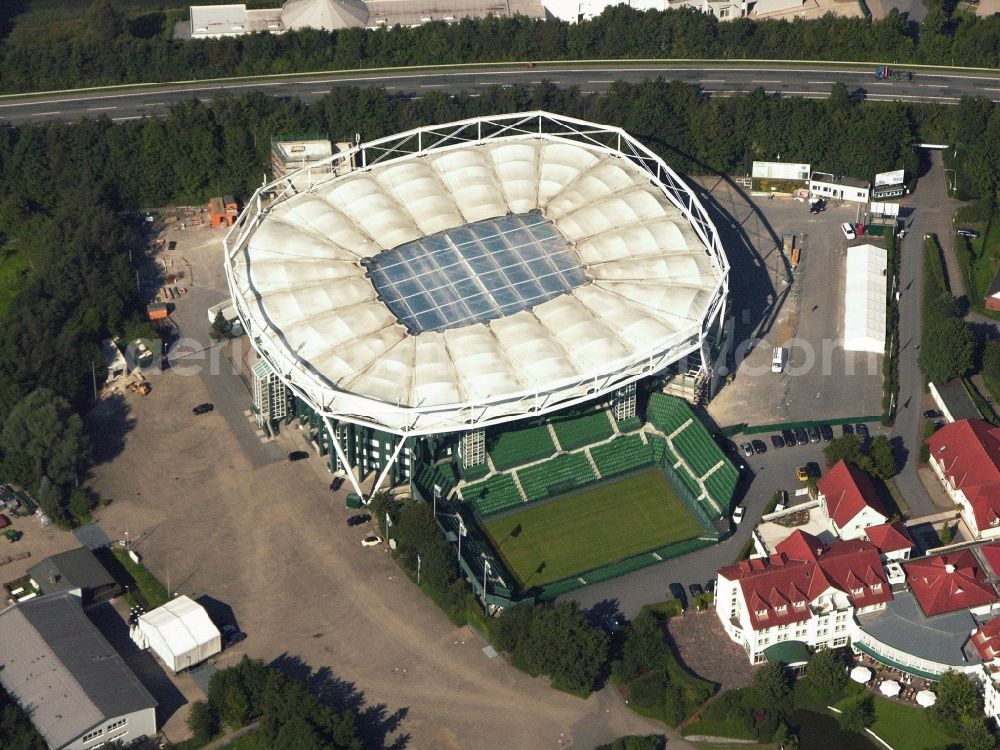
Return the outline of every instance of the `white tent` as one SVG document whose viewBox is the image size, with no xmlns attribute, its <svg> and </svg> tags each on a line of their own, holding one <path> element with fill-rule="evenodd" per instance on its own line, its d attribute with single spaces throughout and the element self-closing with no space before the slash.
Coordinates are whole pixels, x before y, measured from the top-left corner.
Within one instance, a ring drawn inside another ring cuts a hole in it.
<svg viewBox="0 0 1000 750">
<path fill-rule="evenodd" d="M 929 707 L 934 705 L 936 701 L 936 694 L 929 690 L 921 690 L 916 695 L 916 702 L 923 707 Z"/>
<path fill-rule="evenodd" d="M 221 634 L 208 616 L 203 607 L 188 597 L 183 595 L 138 618 L 139 637 L 133 637 L 138 643 L 142 638 L 174 673 L 196 665 L 221 651 Z"/>
<path fill-rule="evenodd" d="M 844 350 L 883 353 L 885 349 L 886 321 L 887 256 L 886 249 L 869 244 L 848 247 L 846 266 L 844 321 Z"/>
</svg>

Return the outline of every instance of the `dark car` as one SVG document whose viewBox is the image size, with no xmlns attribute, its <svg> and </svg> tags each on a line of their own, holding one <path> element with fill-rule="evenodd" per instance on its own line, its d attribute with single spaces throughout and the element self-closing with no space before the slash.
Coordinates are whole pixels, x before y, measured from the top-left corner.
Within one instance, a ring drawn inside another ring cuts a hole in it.
<svg viewBox="0 0 1000 750">
<path fill-rule="evenodd" d="M 692 596 L 696 597 L 703 594 L 704 591 L 701 585 L 697 583 L 690 584 L 688 589 Z"/>
<path fill-rule="evenodd" d="M 360 525 L 367 522 L 371 520 L 370 514 L 365 513 L 363 514 L 358 514 L 354 515 L 347 519 L 347 525 L 353 527 Z"/>
<path fill-rule="evenodd" d="M 956 231 L 958 235 L 974 239 L 978 238 L 980 236 L 979 232 L 968 228 L 958 228 Z"/>
<path fill-rule="evenodd" d="M 309 457 L 309 453 L 305 451 L 299 450 L 290 452 L 289 452 L 288 456 L 288 460 L 291 462 L 307 459 Z"/>
<path fill-rule="evenodd" d="M 204 403 L 194 407 L 192 411 L 194 415 L 201 415 L 213 411 L 214 407 L 213 403 Z"/>
<path fill-rule="evenodd" d="M 820 440 L 820 436 L 819 432 L 815 426 L 809 426 L 808 430 L 809 441 L 812 443 L 818 443 Z"/>
<path fill-rule="evenodd" d="M 845 436 L 854 435 L 854 427 L 850 424 L 842 424 L 842 434 Z"/>
<path fill-rule="evenodd" d="M 927 410 L 923 412 L 923 417 L 927 419 L 934 419 L 939 418 L 943 415 L 939 411 L 931 409 L 932 410 Z"/>
<path fill-rule="evenodd" d="M 680 583 L 674 582 L 669 585 L 669 591 L 672 597 L 680 601 L 682 606 L 686 608 L 687 604 L 686 596 L 684 588 Z"/>
<path fill-rule="evenodd" d="M 790 447 L 796 445 L 796 440 L 794 432 L 790 429 L 784 429 L 781 434 L 784 441 L 786 445 Z"/>
<path fill-rule="evenodd" d="M 830 425 L 823 424 L 819 426 L 819 430 L 822 437 L 825 442 L 829 442 L 833 440 L 834 436 L 833 431 Z"/>
<path fill-rule="evenodd" d="M 794 431 L 796 443 L 798 445 L 805 445 L 809 443 L 809 439 L 805 430 L 801 428 L 799 428 Z"/>
<path fill-rule="evenodd" d="M 782 435 L 776 434 L 771 436 L 770 440 L 773 447 L 777 449 L 780 448 L 785 447 L 785 441 Z"/>
<path fill-rule="evenodd" d="M 761 440 L 757 439 L 752 441 L 752 447 L 755 454 L 762 454 L 766 453 L 767 449 L 766 444 Z"/>
<path fill-rule="evenodd" d="M 705 591 L 709 593 L 713 593 L 716 585 L 716 580 L 717 579 L 713 578 L 706 583 L 705 587 Z"/>
<path fill-rule="evenodd" d="M 865 424 L 860 423 L 855 426 L 856 433 L 864 439 L 867 439 L 869 436 L 869 430 Z"/>
<path fill-rule="evenodd" d="M 826 206 L 825 201 L 821 199 L 819 199 L 810 205 L 810 213 L 817 214 L 825 210 Z"/>
</svg>

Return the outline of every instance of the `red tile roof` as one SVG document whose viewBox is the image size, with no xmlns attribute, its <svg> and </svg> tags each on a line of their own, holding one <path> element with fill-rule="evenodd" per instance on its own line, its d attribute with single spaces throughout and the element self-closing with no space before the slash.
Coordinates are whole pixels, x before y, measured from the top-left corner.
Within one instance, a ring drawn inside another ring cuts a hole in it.
<svg viewBox="0 0 1000 750">
<path fill-rule="evenodd" d="M 987 582 L 986 572 L 970 550 L 966 550 L 916 559 L 903 564 L 908 583 L 923 612 L 928 617 L 939 614 L 979 606 L 998 601 L 997 593 L 993 585 Z"/>
<path fill-rule="evenodd" d="M 971 640 L 980 654 L 983 660 L 987 662 L 1000 657 L 1000 617 L 996 617 L 983 625 L 973 633 Z"/>
<path fill-rule="evenodd" d="M 992 543 L 979 546 L 979 551 L 982 559 L 984 559 L 991 571 L 993 577 L 1000 577 L 1000 543 Z"/>
<path fill-rule="evenodd" d="M 892 596 L 878 553 L 871 543 L 860 541 L 838 541 L 826 546 L 812 535 L 797 530 L 778 546 L 778 553 L 769 557 L 745 561 L 720 569 L 719 574 L 730 580 L 738 581 L 749 611 L 751 626 L 756 630 L 807 620 L 812 616 L 808 605 L 831 587 L 846 593 L 854 606 L 863 607 L 891 600 Z"/>
<path fill-rule="evenodd" d="M 958 421 L 944 425 L 927 440 L 931 455 L 956 489 L 962 490 L 971 505 L 977 526 L 981 530 L 1000 524 L 1000 430 L 981 419 Z"/>
<path fill-rule="evenodd" d="M 868 527 L 865 531 L 868 540 L 884 555 L 906 549 L 912 549 L 915 545 L 906 528 L 902 522 L 897 522 Z"/>
<path fill-rule="evenodd" d="M 847 526 L 867 505 L 887 519 L 888 513 L 879 499 L 871 478 L 862 470 L 841 460 L 817 482 L 817 488 L 820 494 L 824 496 L 829 515 L 840 528 Z"/>
</svg>

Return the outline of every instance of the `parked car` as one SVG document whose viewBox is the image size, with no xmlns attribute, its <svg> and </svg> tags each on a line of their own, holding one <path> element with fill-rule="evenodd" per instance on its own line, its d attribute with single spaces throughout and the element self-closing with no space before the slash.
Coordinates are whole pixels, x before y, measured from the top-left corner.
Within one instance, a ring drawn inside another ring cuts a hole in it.
<svg viewBox="0 0 1000 750">
<path fill-rule="evenodd" d="M 856 233 L 854 227 L 849 223 L 844 222 L 841 226 L 842 231 L 847 240 L 852 240 L 856 239 Z"/>
<path fill-rule="evenodd" d="M 823 424 L 819 426 L 819 429 L 821 436 L 825 442 L 829 442 L 833 440 L 834 436 L 833 431 L 830 425 Z"/>
<path fill-rule="evenodd" d="M 958 235 L 959 235 L 973 239 L 977 239 L 980 235 L 978 231 L 967 228 L 958 228 L 956 231 Z"/>
<path fill-rule="evenodd" d="M 366 513 L 356 514 L 352 516 L 347 519 L 347 526 L 354 527 L 363 524 L 371 520 L 371 515 Z"/>
<path fill-rule="evenodd" d="M 796 474 L 799 481 L 806 482 L 810 478 L 809 471 L 807 466 L 799 466 L 796 470 Z"/>
<path fill-rule="evenodd" d="M 863 440 L 867 440 L 870 434 L 868 429 L 866 425 L 859 422 L 855 427 L 856 433 L 861 436 Z"/>
<path fill-rule="evenodd" d="M 854 434 L 854 427 L 850 424 L 842 424 L 842 435 L 847 436 Z"/>
<path fill-rule="evenodd" d="M 816 443 L 820 442 L 820 436 L 819 432 L 815 426 L 810 426 L 807 431 L 808 431 L 809 441 L 812 443 Z"/>
<path fill-rule="evenodd" d="M 361 543 L 363 547 L 373 547 L 378 545 L 382 543 L 383 539 L 379 536 L 374 534 L 369 534 L 363 538 Z"/>
<path fill-rule="evenodd" d="M 753 448 L 751 443 L 743 443 L 741 446 L 741 450 L 745 457 L 753 457 Z"/>
<path fill-rule="evenodd" d="M 745 515 L 745 508 L 741 505 L 737 505 L 734 509 L 732 518 L 734 525 L 739 525 L 742 521 Z"/>
<path fill-rule="evenodd" d="M 214 405 L 211 403 L 203 403 L 194 407 L 192 411 L 194 415 L 201 415 L 210 412 L 214 410 Z"/>
<path fill-rule="evenodd" d="M 825 211 L 826 207 L 826 202 L 822 199 L 816 199 L 810 206 L 810 213 L 815 214 Z"/>
<path fill-rule="evenodd" d="M 697 583 L 690 584 L 688 589 L 692 596 L 695 597 L 702 595 L 704 591 L 701 585 Z"/>
<path fill-rule="evenodd" d="M 805 430 L 801 428 L 795 429 L 795 434 L 796 444 L 801 446 L 809 443 L 809 439 Z"/>
<path fill-rule="evenodd" d="M 753 452 L 758 455 L 766 453 L 767 449 L 766 444 L 762 440 L 756 439 L 752 441 Z"/>
<path fill-rule="evenodd" d="M 792 447 L 796 445 L 796 440 L 794 432 L 790 429 L 784 429 L 781 434 L 786 446 Z"/>
<path fill-rule="evenodd" d="M 293 462 L 307 459 L 310 454 L 306 451 L 298 450 L 296 451 L 289 452 L 288 457 L 288 461 Z"/>
<path fill-rule="evenodd" d="M 940 417 L 943 415 L 939 411 L 931 409 L 932 410 L 927 410 L 923 412 L 923 417 L 927 419 L 935 419 Z"/>
<path fill-rule="evenodd" d="M 774 434 L 770 438 L 773 448 L 780 448 L 785 447 L 785 441 L 782 435 L 778 434 Z"/>
<path fill-rule="evenodd" d="M 713 578 L 706 583 L 705 588 L 706 593 L 713 593 L 716 585 L 716 580 L 717 579 Z"/>
</svg>

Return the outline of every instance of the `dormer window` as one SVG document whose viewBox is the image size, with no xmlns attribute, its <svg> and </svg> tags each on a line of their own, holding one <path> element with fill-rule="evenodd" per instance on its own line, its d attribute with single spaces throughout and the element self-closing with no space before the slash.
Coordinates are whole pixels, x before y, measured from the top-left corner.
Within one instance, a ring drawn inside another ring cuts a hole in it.
<svg viewBox="0 0 1000 750">
<path fill-rule="evenodd" d="M 875 582 L 877 583 L 872 584 L 871 588 L 873 593 L 880 593 L 882 590 L 882 583 L 880 582 Z"/>
<path fill-rule="evenodd" d="M 767 616 L 767 610 L 765 609 L 761 609 L 756 612 L 758 618 L 766 618 Z"/>
<path fill-rule="evenodd" d="M 853 596 L 861 596 L 864 594 L 864 590 L 862 586 L 858 588 L 852 588 L 851 592 Z"/>
<path fill-rule="evenodd" d="M 781 604 L 783 605 L 778 605 L 776 608 L 776 613 L 780 615 L 780 614 L 784 614 L 787 610 L 787 605 Z"/>
<path fill-rule="evenodd" d="M 794 602 L 794 607 L 797 609 L 804 609 L 807 603 L 803 600 L 801 600 L 799 601 Z"/>
</svg>

